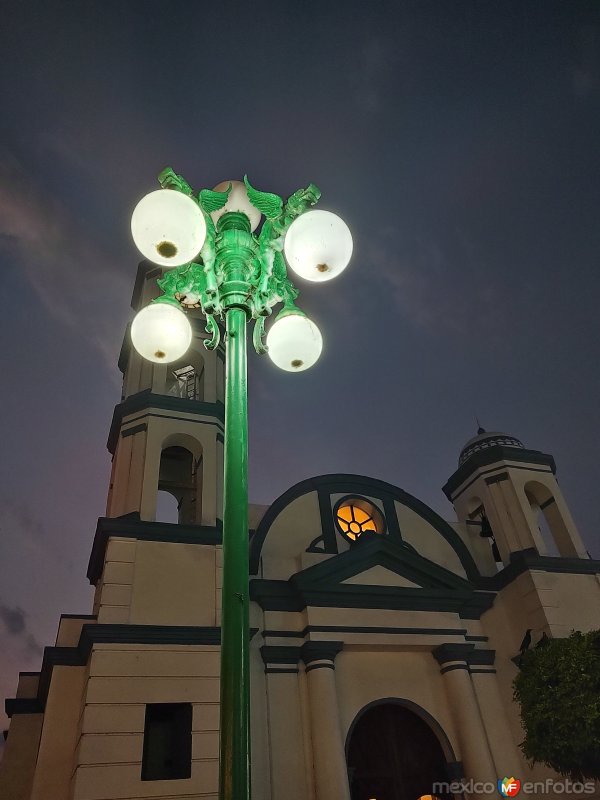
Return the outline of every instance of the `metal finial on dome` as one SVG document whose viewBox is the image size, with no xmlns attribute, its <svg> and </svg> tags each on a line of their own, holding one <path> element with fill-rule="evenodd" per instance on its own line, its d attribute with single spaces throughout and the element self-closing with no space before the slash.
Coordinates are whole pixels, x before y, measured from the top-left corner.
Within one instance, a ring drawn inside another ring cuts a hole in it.
<svg viewBox="0 0 600 800">
<path fill-rule="evenodd" d="M 481 435 L 487 432 L 485 428 L 482 427 L 477 414 L 475 414 L 475 419 L 478 427 L 477 428 L 477 435 Z"/>
</svg>

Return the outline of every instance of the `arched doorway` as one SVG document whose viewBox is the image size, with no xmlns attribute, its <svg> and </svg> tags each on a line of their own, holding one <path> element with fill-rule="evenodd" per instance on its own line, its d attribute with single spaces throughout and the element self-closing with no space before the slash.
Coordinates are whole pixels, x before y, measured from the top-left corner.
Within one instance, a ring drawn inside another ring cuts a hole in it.
<svg viewBox="0 0 600 800">
<path fill-rule="evenodd" d="M 359 714 L 350 731 L 347 744 L 347 759 L 351 796 L 351 800 L 417 800 L 423 796 L 432 795 L 433 783 L 448 782 L 447 759 L 439 739 L 430 725 L 406 704 L 391 700 L 370 705 Z M 445 800 L 451 800 L 452 794 L 436 792 L 435 796 Z"/>
</svg>

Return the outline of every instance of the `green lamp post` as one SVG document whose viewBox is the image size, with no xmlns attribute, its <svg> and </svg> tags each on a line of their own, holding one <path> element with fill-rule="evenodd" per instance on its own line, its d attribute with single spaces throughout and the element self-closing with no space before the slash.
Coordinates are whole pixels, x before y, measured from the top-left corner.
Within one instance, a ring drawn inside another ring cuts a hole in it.
<svg viewBox="0 0 600 800">
<path fill-rule="evenodd" d="M 277 194 L 256 191 L 244 177 L 244 183 L 233 181 L 196 193 L 182 177 L 167 168 L 159 176 L 160 189 L 144 197 L 133 212 L 131 227 L 134 241 L 145 258 L 168 269 L 158 282 L 163 294 L 137 314 L 131 326 L 132 343 L 141 355 L 155 363 L 169 363 L 183 356 L 191 344 L 192 330 L 184 309 L 200 308 L 206 319 L 206 331 L 212 336 L 203 343 L 209 350 L 217 347 L 221 338 L 217 318 L 225 322 L 226 373 L 224 459 L 222 615 L 221 621 L 220 800 L 250 800 L 248 529 L 247 402 L 247 372 L 246 323 L 254 319 L 253 344 L 259 355 L 268 352 L 275 364 L 286 371 L 299 372 L 313 365 L 321 354 L 322 340 L 318 327 L 294 304 L 299 292 L 288 278 L 286 263 L 300 276 L 313 282 L 333 278 L 345 268 L 353 252 L 350 231 L 341 219 L 328 211 L 310 210 L 320 197 L 320 190 L 312 184 L 294 193 L 285 203 Z M 284 305 L 270 328 L 264 344 L 265 321 L 280 302 Z M 264 220 L 260 232 L 255 234 L 263 214 Z"/>
</svg>

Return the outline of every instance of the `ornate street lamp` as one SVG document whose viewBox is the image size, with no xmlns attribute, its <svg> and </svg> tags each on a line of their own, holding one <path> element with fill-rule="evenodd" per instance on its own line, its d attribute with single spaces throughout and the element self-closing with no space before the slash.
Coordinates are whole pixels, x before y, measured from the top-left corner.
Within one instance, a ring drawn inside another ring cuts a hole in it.
<svg viewBox="0 0 600 800">
<path fill-rule="evenodd" d="M 218 347 L 221 332 L 215 318 L 225 320 L 226 371 L 224 459 L 223 563 L 221 647 L 220 800 L 250 800 L 248 531 L 247 448 L 247 373 L 246 322 L 254 320 L 253 343 L 258 354 L 269 353 L 274 363 L 286 371 L 300 372 L 315 364 L 322 350 L 322 339 L 318 327 L 294 304 L 299 293 L 288 278 L 286 263 L 300 276 L 311 281 L 325 281 L 338 275 L 348 264 L 352 251 L 351 231 L 339 217 L 327 211 L 307 210 L 320 199 L 320 190 L 313 184 L 292 194 L 285 203 L 277 194 L 256 191 L 244 177 L 244 183 L 233 181 L 196 193 L 183 178 L 167 168 L 158 176 L 162 188 L 144 197 L 134 211 L 131 224 L 134 241 L 146 259 L 169 269 L 157 283 L 164 293 L 136 315 L 131 328 L 132 343 L 142 356 L 157 363 L 168 363 L 181 358 L 191 344 L 192 330 L 184 309 L 200 307 L 206 319 L 206 330 L 212 337 L 203 343 L 209 350 Z M 265 321 L 279 303 L 284 304 L 269 331 L 264 345 Z M 265 215 L 260 233 L 254 233 Z"/>
</svg>

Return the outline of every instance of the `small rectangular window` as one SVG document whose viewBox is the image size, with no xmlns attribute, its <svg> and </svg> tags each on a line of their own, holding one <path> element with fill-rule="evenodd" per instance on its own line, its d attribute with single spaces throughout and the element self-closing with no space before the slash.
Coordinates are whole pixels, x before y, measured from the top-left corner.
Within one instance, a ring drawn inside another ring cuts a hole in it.
<svg viewBox="0 0 600 800">
<path fill-rule="evenodd" d="M 192 705 L 188 703 L 146 704 L 141 780 L 152 780 L 186 779 L 191 777 L 192 723 Z"/>
</svg>

